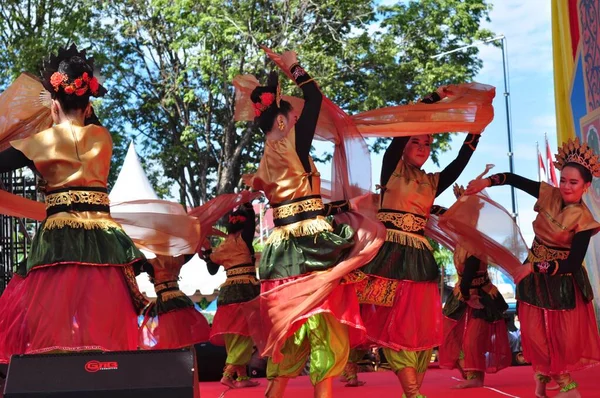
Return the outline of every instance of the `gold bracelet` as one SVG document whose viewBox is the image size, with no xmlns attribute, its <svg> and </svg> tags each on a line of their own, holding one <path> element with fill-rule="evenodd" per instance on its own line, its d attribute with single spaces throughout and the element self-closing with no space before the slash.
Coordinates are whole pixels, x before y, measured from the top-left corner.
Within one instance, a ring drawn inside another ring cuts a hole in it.
<svg viewBox="0 0 600 398">
<path fill-rule="evenodd" d="M 301 87 L 306 84 L 310 82 L 314 81 L 314 78 L 311 78 L 307 80 L 299 84 L 298 83 L 298 87 Z"/>
</svg>

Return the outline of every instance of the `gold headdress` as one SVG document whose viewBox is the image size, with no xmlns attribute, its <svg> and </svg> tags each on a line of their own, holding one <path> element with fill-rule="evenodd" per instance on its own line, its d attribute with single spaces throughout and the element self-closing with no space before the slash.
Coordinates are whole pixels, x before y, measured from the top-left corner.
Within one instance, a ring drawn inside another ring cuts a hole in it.
<svg viewBox="0 0 600 398">
<path fill-rule="evenodd" d="M 565 165 L 569 163 L 577 163 L 589 170 L 594 177 L 600 177 L 600 165 L 598 162 L 598 157 L 590 147 L 585 143 L 581 144 L 578 137 L 574 140 L 570 139 L 561 146 L 558 150 L 554 164 L 561 171 Z"/>
<path fill-rule="evenodd" d="M 458 199 L 462 196 L 465 191 L 465 188 L 461 185 L 460 187 L 458 184 L 454 184 L 453 189 L 453 191 L 455 196 L 457 200 Z"/>
</svg>

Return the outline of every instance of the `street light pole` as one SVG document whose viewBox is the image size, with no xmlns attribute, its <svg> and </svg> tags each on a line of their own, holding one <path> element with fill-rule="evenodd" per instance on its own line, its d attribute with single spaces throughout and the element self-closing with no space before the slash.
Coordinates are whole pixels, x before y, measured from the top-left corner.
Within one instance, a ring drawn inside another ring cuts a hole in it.
<svg viewBox="0 0 600 398">
<path fill-rule="evenodd" d="M 506 37 L 502 35 L 492 38 L 477 42 L 432 56 L 433 59 L 439 59 L 444 56 L 453 53 L 472 47 L 493 42 L 500 41 L 501 45 L 504 87 L 504 92 L 506 113 L 508 145 L 509 171 L 514 174 L 514 159 L 512 135 L 511 115 L 508 66 L 507 44 Z M 516 196 L 516 189 L 511 185 L 512 216 L 516 223 L 518 220 L 518 216 Z"/>
</svg>

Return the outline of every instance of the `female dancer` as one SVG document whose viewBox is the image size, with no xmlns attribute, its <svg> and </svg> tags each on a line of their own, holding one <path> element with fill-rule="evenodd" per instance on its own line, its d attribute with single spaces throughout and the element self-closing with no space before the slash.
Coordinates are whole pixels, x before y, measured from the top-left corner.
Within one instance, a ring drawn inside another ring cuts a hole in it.
<svg viewBox="0 0 600 398">
<path fill-rule="evenodd" d="M 438 289 L 439 269 L 432 254 L 430 245 L 423 234 L 434 199 L 457 179 L 471 157 L 479 141 L 479 134 L 468 134 L 457 158 L 440 173 L 426 173 L 421 168 L 430 155 L 431 135 L 394 138 L 385 152 L 381 175 L 381 197 L 378 218 L 387 228 L 386 241 L 375 258 L 361 269 L 370 276 L 358 292 L 363 320 L 367 328 L 368 339 L 375 345 L 384 347 L 384 354 L 397 375 L 407 398 L 421 397 L 420 388 L 434 347 L 442 342 L 441 317 L 441 300 Z M 432 103 L 440 100 L 445 91 L 441 89 L 422 101 Z"/>
<path fill-rule="evenodd" d="M 453 293 L 446 302 L 443 309 L 444 321 L 444 340 L 440 348 L 439 361 L 441 367 L 459 369 L 466 380 L 458 384 L 455 388 L 483 387 L 485 372 L 494 373 L 511 365 L 511 353 L 504 314 L 508 306 L 496 287 L 491 282 L 488 275 L 488 264 L 469 254 L 462 246 L 457 246 L 454 251 L 454 262 L 459 278 Z M 464 193 L 464 188 L 454 185 L 454 192 L 457 199 Z"/>
<path fill-rule="evenodd" d="M 227 274 L 227 281 L 221 286 L 217 304 L 218 308 L 213 321 L 210 339 L 211 343 L 219 345 L 225 345 L 227 353 L 226 366 L 220 383 L 232 388 L 250 387 L 257 386 L 258 382 L 251 381 L 247 374 L 246 368 L 251 359 L 254 345 L 244 311 L 242 303 L 250 301 L 260 294 L 260 285 L 256 277 L 253 242 L 256 224 L 254 210 L 251 203 L 246 203 L 237 210 L 230 213 L 227 218 L 226 226 L 228 235 L 224 241 L 211 253 L 204 252 L 210 274 L 216 274 L 220 264 L 224 266 Z"/>
<path fill-rule="evenodd" d="M 142 324 L 140 347 L 151 349 L 172 349 L 188 347 L 201 342 L 208 341 L 210 333 L 210 327 L 206 318 L 196 310 L 193 302 L 186 294 L 179 289 L 178 283 L 180 271 L 189 256 L 182 255 L 178 256 L 156 255 L 156 257 L 148 260 L 148 264 L 143 267 L 143 271 L 147 271 L 158 298 L 145 310 L 145 318 Z"/>
<path fill-rule="evenodd" d="M 303 92 L 305 101 L 301 114 L 286 101 L 279 99 L 277 75 L 271 73 L 267 85 L 255 88 L 251 96 L 258 125 L 266 135 L 264 154 L 257 172 L 251 179 L 246 178 L 246 182 L 256 190 L 263 190 L 272 205 L 275 227 L 262 253 L 259 267 L 262 293 L 274 290 L 279 300 L 286 301 L 286 287 L 302 276 L 330 270 L 340 262 L 353 245 L 353 232 L 349 226 L 342 224 L 333 229 L 324 217 L 324 206 L 320 196 L 320 176 L 309 154 L 319 115 L 323 97 L 316 83 L 297 62 L 295 52 L 287 52 L 282 55 L 282 60 Z M 352 329 L 362 331 L 358 302 L 351 284 L 339 284 L 319 305 L 297 319 L 293 319 L 294 328 L 282 348 L 283 359 L 276 364 L 271 358 L 268 363 L 267 374 L 270 381 L 266 393 L 266 397 L 282 397 L 288 380 L 300 374 L 308 357 L 310 356 L 310 377 L 315 389 L 315 397 L 331 397 L 332 377 L 338 376 L 343 370 L 349 352 L 349 335 Z M 271 317 L 265 309 L 263 315 L 267 321 Z"/>
<path fill-rule="evenodd" d="M 111 135 L 105 127 L 88 123 L 95 118 L 89 99 L 93 96 L 102 97 L 106 92 L 94 75 L 93 60 L 73 45 L 68 49 L 60 49 L 57 56 L 52 56 L 44 63 L 42 77 L 44 86 L 52 98 L 51 111 L 55 126 L 29 137 L 11 142 L 12 147 L 0 153 L 0 173 L 28 166 L 36 170 L 46 182 L 46 206 L 47 216 L 34 238 L 27 262 L 27 273 L 25 277 L 13 279 L 0 299 L 0 362 L 7 362 L 11 354 L 40 353 L 56 351 L 107 350 L 136 350 L 138 345 L 137 313 L 147 304 L 135 282 L 133 266 L 147 260 L 110 215 L 106 187 L 112 151 Z"/>
<path fill-rule="evenodd" d="M 561 172 L 560 187 L 553 187 L 545 183 L 536 182 L 511 173 L 496 174 L 488 178 L 471 181 L 465 193 L 474 194 L 487 187 L 508 184 L 527 192 L 538 199 L 534 208 L 538 214 L 533 223 L 535 237 L 526 264 L 515 278 L 521 323 L 523 354 L 532 365 L 536 374 L 536 397 L 546 397 L 546 385 L 551 379 L 555 380 L 562 390 L 556 397 L 580 397 L 576 384 L 569 373 L 600 364 L 600 341 L 592 301 L 592 289 L 585 269 L 582 264 L 591 236 L 597 232 L 600 226 L 582 200 L 583 195 L 591 185 L 592 176 L 600 177 L 600 163 L 591 148 L 575 139 L 563 144 L 557 155 L 555 165 Z"/>
</svg>

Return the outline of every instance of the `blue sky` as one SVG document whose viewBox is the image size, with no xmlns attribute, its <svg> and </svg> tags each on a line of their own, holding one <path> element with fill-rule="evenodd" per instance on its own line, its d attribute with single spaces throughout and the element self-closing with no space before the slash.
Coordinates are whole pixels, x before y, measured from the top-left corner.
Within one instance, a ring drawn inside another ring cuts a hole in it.
<svg viewBox="0 0 600 398">
<path fill-rule="evenodd" d="M 491 22 L 483 25 L 498 35 L 506 35 L 509 67 L 514 165 L 515 172 L 525 177 L 538 180 L 536 141 L 544 150 L 544 133 L 547 133 L 552 152 L 556 153 L 556 128 L 553 77 L 551 23 L 551 2 L 546 0 L 498 0 L 493 2 L 493 9 L 490 14 Z M 495 118 L 482 135 L 479 146 L 466 169 L 458 180 L 459 184 L 465 185 L 484 170 L 486 164 L 491 163 L 496 166 L 491 172 L 509 172 L 506 113 L 503 92 L 502 53 L 500 48 L 482 45 L 479 52 L 484 66 L 474 80 L 495 86 L 497 90 L 494 102 Z M 524 192 L 516 190 L 520 226 L 525 239 L 529 244 L 533 238 L 532 223 L 536 214 L 533 210 L 535 199 Z M 433 172 L 440 170 L 454 159 L 464 138 L 463 133 L 453 137 L 452 150 L 440 156 L 440 168 L 429 161 L 424 166 L 425 170 Z M 510 212 L 511 200 L 510 187 L 494 187 L 487 192 Z M 382 155 L 372 154 L 373 185 L 378 182 L 381 166 Z M 452 190 L 448 189 L 435 202 L 440 205 L 449 207 L 455 200 Z M 330 165 L 320 165 L 319 168 L 325 179 L 330 175 Z M 393 3 L 396 1 L 382 1 L 382 3 Z"/>
</svg>

